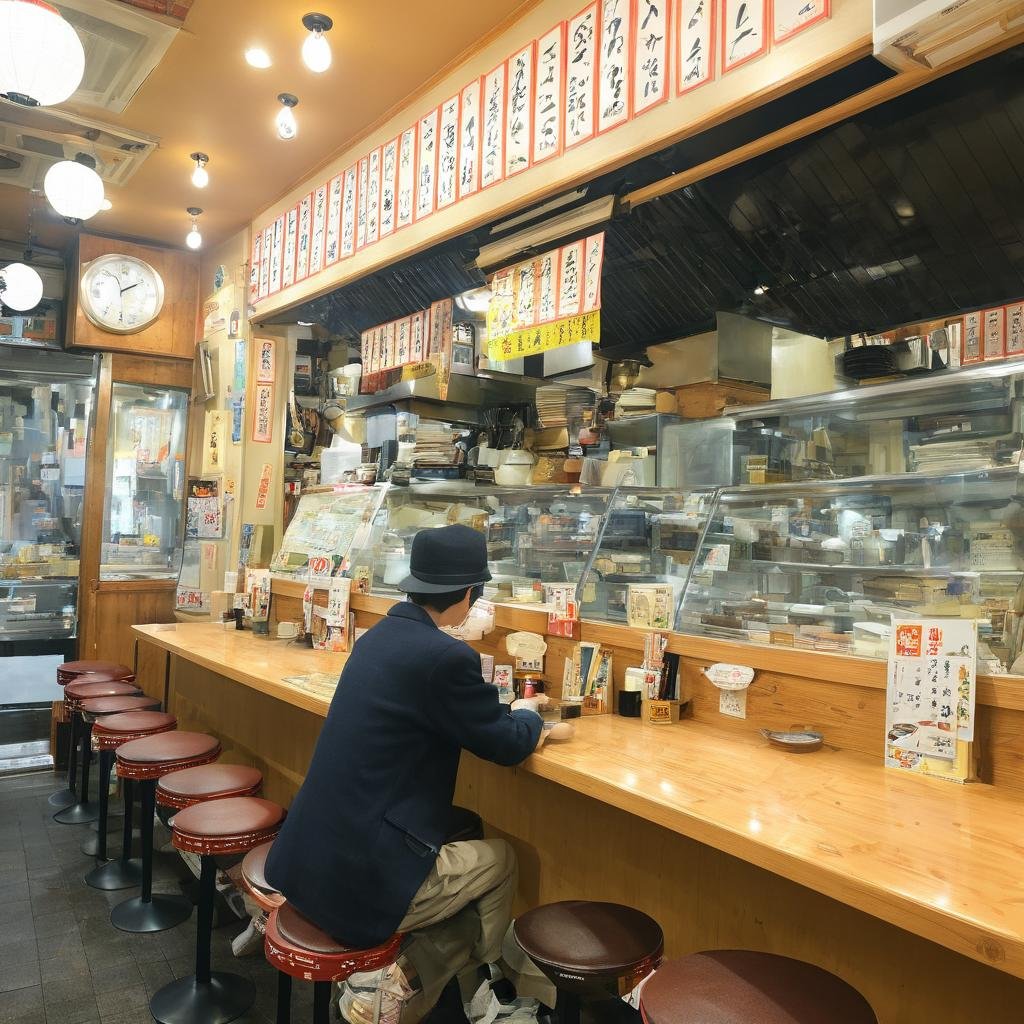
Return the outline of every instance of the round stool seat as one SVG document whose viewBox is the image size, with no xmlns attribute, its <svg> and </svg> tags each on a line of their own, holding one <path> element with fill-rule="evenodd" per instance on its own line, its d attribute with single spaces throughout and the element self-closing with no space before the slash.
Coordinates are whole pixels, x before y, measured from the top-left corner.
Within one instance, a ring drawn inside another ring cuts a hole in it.
<svg viewBox="0 0 1024 1024">
<path fill-rule="evenodd" d="M 119 747 L 117 753 L 117 773 L 119 777 L 135 780 L 154 780 L 174 771 L 215 761 L 220 753 L 220 744 L 216 738 L 206 734 L 174 730 L 160 733 L 129 741 Z"/>
<path fill-rule="evenodd" d="M 475 811 L 459 806 L 452 806 L 445 839 L 445 843 L 473 840 L 483 839 L 483 826 L 481 817 Z"/>
<path fill-rule="evenodd" d="M 241 882 L 256 904 L 268 912 L 285 904 L 285 898 L 267 881 L 265 871 L 266 861 L 273 844 L 273 839 L 251 849 L 245 856 L 241 864 Z"/>
<path fill-rule="evenodd" d="M 266 926 L 265 941 L 265 954 L 272 966 L 291 976 L 315 982 L 346 980 L 353 973 L 377 970 L 386 967 L 396 960 L 404 935 L 396 934 L 379 946 L 366 950 L 355 949 L 339 943 L 300 914 L 288 903 L 271 914 Z"/>
<path fill-rule="evenodd" d="M 99 719 L 93 727 L 93 744 L 96 750 L 108 750 L 117 749 L 129 742 L 176 729 L 177 720 L 173 714 L 156 711 L 143 711 L 139 710 L 108 715 Z"/>
<path fill-rule="evenodd" d="M 614 983 L 619 994 L 625 994 L 661 962 L 663 951 L 663 933 L 661 927 L 649 916 L 635 909 L 617 904 L 587 901 L 564 901 L 536 908 L 517 918 L 514 924 L 515 937 L 520 946 L 559 989 L 587 996 L 607 993 Z"/>
<path fill-rule="evenodd" d="M 698 953 L 664 964 L 642 989 L 640 1002 L 642 1017 L 647 1024 L 767 1024 L 876 1024 L 876 1017 L 864 997 L 842 979 L 814 965 L 783 956 L 746 950 L 723 950 Z"/>
<path fill-rule="evenodd" d="M 160 706 L 160 700 L 143 695 L 124 695 L 93 698 L 89 698 L 82 701 L 79 709 L 85 721 L 90 722 L 95 722 L 109 716 L 126 712 L 147 711 L 158 710 Z"/>
<path fill-rule="evenodd" d="M 70 711 L 79 711 L 82 701 L 99 697 L 106 697 L 138 695 L 140 691 L 133 682 L 121 681 L 85 681 L 78 679 L 68 684 L 65 688 L 65 703 Z"/>
<path fill-rule="evenodd" d="M 88 660 L 63 662 L 57 669 L 57 682 L 63 686 L 78 676 L 89 673 L 100 674 L 109 679 L 117 679 L 126 678 L 133 675 L 132 670 L 123 664 L 104 661 Z"/>
<path fill-rule="evenodd" d="M 172 821 L 172 844 L 179 850 L 201 855 L 231 854 L 245 852 L 273 837 L 279 831 L 286 812 L 281 806 L 271 801 L 254 797 L 231 797 L 195 803 L 175 815 Z"/>
<path fill-rule="evenodd" d="M 262 774 L 258 769 L 249 766 L 212 763 L 207 765 L 184 769 L 163 776 L 158 784 L 156 795 L 157 803 L 165 807 L 184 809 L 202 801 L 256 795 L 262 784 Z"/>
</svg>

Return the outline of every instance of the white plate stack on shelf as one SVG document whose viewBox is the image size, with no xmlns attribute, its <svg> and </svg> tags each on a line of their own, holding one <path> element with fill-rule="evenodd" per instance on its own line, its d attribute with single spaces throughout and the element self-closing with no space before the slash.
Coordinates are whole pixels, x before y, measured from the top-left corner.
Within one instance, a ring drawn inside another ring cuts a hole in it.
<svg viewBox="0 0 1024 1024">
<path fill-rule="evenodd" d="M 412 462 L 419 467 L 442 467 L 456 464 L 456 449 L 453 443 L 453 429 L 449 423 L 429 420 L 421 418 L 416 428 L 416 439 Z"/>
<path fill-rule="evenodd" d="M 616 418 L 623 419 L 649 415 L 655 413 L 656 395 L 655 389 L 643 388 L 631 388 L 620 395 L 615 408 Z"/>
</svg>

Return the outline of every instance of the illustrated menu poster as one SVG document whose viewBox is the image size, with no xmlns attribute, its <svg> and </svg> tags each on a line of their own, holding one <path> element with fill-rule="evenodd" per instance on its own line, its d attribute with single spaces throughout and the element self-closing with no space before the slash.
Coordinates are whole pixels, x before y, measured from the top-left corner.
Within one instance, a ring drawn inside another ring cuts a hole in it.
<svg viewBox="0 0 1024 1024">
<path fill-rule="evenodd" d="M 463 88 L 460 95 L 460 132 L 458 198 L 461 199 L 476 192 L 479 188 L 480 170 L 481 102 L 481 87 L 480 80 L 476 79 Z"/>
<path fill-rule="evenodd" d="M 966 744 L 973 740 L 976 696 L 977 621 L 954 618 L 908 619 L 894 617 L 891 631 L 887 681 L 885 755 L 886 764 L 892 767 L 964 780 L 969 768 Z"/>
<path fill-rule="evenodd" d="M 565 91 L 565 147 L 569 148 L 594 137 L 596 122 L 595 111 L 597 76 L 597 49 L 598 3 L 594 2 L 568 22 L 566 86 Z"/>
<path fill-rule="evenodd" d="M 220 481 L 216 478 L 190 480 L 186 505 L 186 537 L 191 539 L 198 538 L 219 538 L 223 536 L 223 519 L 220 492 Z"/>
<path fill-rule="evenodd" d="M 295 276 L 295 282 L 303 281 L 308 275 L 309 267 L 310 242 L 312 223 L 312 193 L 303 198 L 299 203 L 298 236 Z"/>
<path fill-rule="evenodd" d="M 717 4 L 709 0 L 680 0 L 677 21 L 677 93 L 681 95 L 713 79 L 715 70 L 715 53 L 714 34 Z"/>
<path fill-rule="evenodd" d="M 632 36 L 633 27 L 631 14 L 632 0 L 600 0 L 600 44 L 598 60 L 598 113 L 597 130 L 599 134 L 616 127 L 626 121 L 630 115 L 629 94 L 632 73 L 633 43 Z"/>
<path fill-rule="evenodd" d="M 961 365 L 982 361 L 982 341 L 983 319 L 981 311 L 966 314 L 963 321 Z"/>
<path fill-rule="evenodd" d="M 284 254 L 284 259 L 282 271 L 282 288 L 288 288 L 295 282 L 295 266 L 298 230 L 298 208 L 297 206 L 288 211 L 286 219 Z"/>
<path fill-rule="evenodd" d="M 259 294 L 261 299 L 269 295 L 271 254 L 273 245 L 273 225 L 269 225 L 263 233 Z"/>
<path fill-rule="evenodd" d="M 1019 302 L 1006 306 L 1006 356 L 1016 356 L 1024 354 L 1024 303 Z"/>
<path fill-rule="evenodd" d="M 504 176 L 504 147 L 506 88 L 506 64 L 502 63 L 484 76 L 483 95 L 483 120 L 481 166 L 481 186 L 485 188 L 502 180 Z"/>
<path fill-rule="evenodd" d="M 1005 355 L 1005 307 L 998 307 L 986 310 L 984 314 L 983 327 L 984 336 L 983 353 L 985 360 L 1002 359 Z"/>
<path fill-rule="evenodd" d="M 358 163 L 358 189 L 356 231 L 356 248 L 361 249 L 366 246 L 367 238 L 366 232 L 367 226 L 368 191 L 369 171 L 369 157 L 362 157 Z"/>
<path fill-rule="evenodd" d="M 669 6 L 664 0 L 637 0 L 637 13 L 633 41 L 632 74 L 631 94 L 633 115 L 637 116 L 668 98 L 670 29 Z"/>
<path fill-rule="evenodd" d="M 456 95 L 441 104 L 438 141 L 437 192 L 437 208 L 443 209 L 455 202 L 457 195 L 458 167 L 460 96 Z"/>
<path fill-rule="evenodd" d="M 414 215 L 415 195 L 416 127 L 410 127 L 401 134 L 399 143 L 398 166 L 397 227 L 401 228 L 413 223 Z"/>
<path fill-rule="evenodd" d="M 367 244 L 368 246 L 380 239 L 381 213 L 381 154 L 380 145 L 370 155 L 370 181 L 367 187 Z"/>
<path fill-rule="evenodd" d="M 340 254 L 341 213 L 342 197 L 342 174 L 333 177 L 328 184 L 328 199 L 327 222 L 325 250 L 325 265 L 332 265 L 338 261 Z"/>
<path fill-rule="evenodd" d="M 275 219 L 273 226 L 273 236 L 270 267 L 270 293 L 275 293 L 281 290 L 284 235 L 284 215 Z"/>
<path fill-rule="evenodd" d="M 528 46 L 513 55 L 508 61 L 507 82 L 507 114 L 504 146 L 505 176 L 510 177 L 530 167 L 531 131 L 533 108 L 533 78 L 535 45 L 532 41 Z"/>
<path fill-rule="evenodd" d="M 344 172 L 343 179 L 341 235 L 341 258 L 351 257 L 355 251 L 357 192 L 357 168 L 354 164 Z"/>
<path fill-rule="evenodd" d="M 830 16 L 830 0 L 773 0 L 772 10 L 773 20 L 773 42 L 779 44 L 812 25 Z"/>
<path fill-rule="evenodd" d="M 259 297 L 259 284 L 262 248 L 262 232 L 256 231 L 254 234 L 252 251 L 249 272 L 249 303 L 255 303 Z"/>
<path fill-rule="evenodd" d="M 436 200 L 437 140 L 439 117 L 439 110 L 436 108 L 420 119 L 418 127 L 418 167 L 416 193 L 416 219 L 424 218 L 434 212 Z"/>
<path fill-rule="evenodd" d="M 397 137 L 383 146 L 381 165 L 382 169 L 381 178 L 380 209 L 380 237 L 385 237 L 393 233 L 396 223 L 397 174 L 398 162 L 398 151 L 399 141 Z"/>
<path fill-rule="evenodd" d="M 324 264 L 325 242 L 327 215 L 327 184 L 318 187 L 313 194 L 313 212 L 309 264 L 309 276 L 315 275 L 323 269 Z"/>
<path fill-rule="evenodd" d="M 726 73 L 745 63 L 762 55 L 767 51 L 767 0 L 722 0 L 723 25 L 721 31 L 721 72 Z"/>
<path fill-rule="evenodd" d="M 560 154 L 563 141 L 563 116 L 565 69 L 565 23 L 561 22 L 537 41 L 536 89 L 534 96 L 532 135 L 532 160 L 537 163 Z"/>
</svg>

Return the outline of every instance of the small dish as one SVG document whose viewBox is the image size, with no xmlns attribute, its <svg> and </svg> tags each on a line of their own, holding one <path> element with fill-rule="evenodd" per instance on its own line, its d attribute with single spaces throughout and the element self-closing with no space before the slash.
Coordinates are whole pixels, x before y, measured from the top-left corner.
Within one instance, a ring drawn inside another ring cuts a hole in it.
<svg viewBox="0 0 1024 1024">
<path fill-rule="evenodd" d="M 823 734 L 815 732 L 784 732 L 761 729 L 760 733 L 772 746 L 792 752 L 810 752 L 819 749 L 823 743 Z"/>
</svg>

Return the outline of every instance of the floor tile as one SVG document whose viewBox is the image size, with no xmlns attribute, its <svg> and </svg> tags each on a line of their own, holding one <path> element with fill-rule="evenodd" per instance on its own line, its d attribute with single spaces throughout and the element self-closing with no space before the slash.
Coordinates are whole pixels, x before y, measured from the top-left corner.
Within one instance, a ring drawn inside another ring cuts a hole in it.
<svg viewBox="0 0 1024 1024">
<path fill-rule="evenodd" d="M 40 985 L 0 994 L 0 1024 L 46 1024 Z"/>
<path fill-rule="evenodd" d="M 148 1010 L 149 996 L 144 985 L 141 982 L 136 986 L 114 992 L 96 992 L 96 1001 L 101 1021 L 106 1022 L 114 1018 L 140 1010 Z"/>
<path fill-rule="evenodd" d="M 0 964 L 0 993 L 29 988 L 40 985 L 40 975 L 38 962 L 18 965 L 6 965 Z"/>
</svg>

